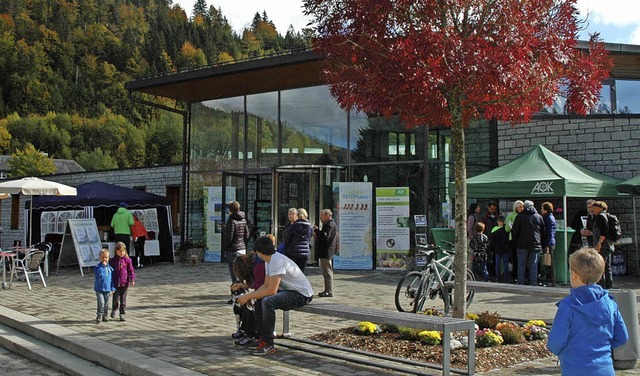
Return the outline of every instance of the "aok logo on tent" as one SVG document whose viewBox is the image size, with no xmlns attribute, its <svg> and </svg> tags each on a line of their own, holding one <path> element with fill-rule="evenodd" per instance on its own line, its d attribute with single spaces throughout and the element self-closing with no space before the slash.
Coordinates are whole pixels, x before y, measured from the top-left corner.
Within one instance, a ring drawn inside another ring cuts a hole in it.
<svg viewBox="0 0 640 376">
<path fill-rule="evenodd" d="M 531 191 L 531 195 L 551 194 L 555 193 L 552 187 L 553 182 L 549 182 L 541 181 L 542 182 L 537 182 Z"/>
</svg>

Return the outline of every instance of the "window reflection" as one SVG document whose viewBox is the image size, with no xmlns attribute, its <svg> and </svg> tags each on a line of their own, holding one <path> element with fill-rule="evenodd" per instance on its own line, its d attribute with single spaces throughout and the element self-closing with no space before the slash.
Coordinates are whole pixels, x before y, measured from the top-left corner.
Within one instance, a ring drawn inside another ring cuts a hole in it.
<svg viewBox="0 0 640 376">
<path fill-rule="evenodd" d="M 633 114 L 640 113 L 640 81 L 634 80 L 616 80 L 616 105 L 617 113 L 622 114 Z"/>
<path fill-rule="evenodd" d="M 339 107 L 336 101 L 331 95 L 327 86 L 314 87 L 282 91 L 281 95 L 282 148 L 282 164 L 341 164 L 345 162 L 347 143 L 347 113 Z"/>
<path fill-rule="evenodd" d="M 589 113 L 602 115 L 609 114 L 635 114 L 640 113 L 640 81 L 636 80 L 616 80 L 608 79 L 603 83 L 598 103 Z M 566 96 L 559 94 L 554 97 L 553 103 L 540 111 L 541 114 L 567 114 L 566 109 Z M 564 86 L 561 91 L 566 89 Z"/>
</svg>

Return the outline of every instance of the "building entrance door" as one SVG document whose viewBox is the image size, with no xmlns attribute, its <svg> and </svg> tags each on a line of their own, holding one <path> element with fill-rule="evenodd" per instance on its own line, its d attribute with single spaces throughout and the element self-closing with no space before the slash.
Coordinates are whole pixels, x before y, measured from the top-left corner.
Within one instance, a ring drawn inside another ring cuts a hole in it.
<svg viewBox="0 0 640 376">
<path fill-rule="evenodd" d="M 314 165 L 293 165 L 291 166 L 281 166 L 274 169 L 273 174 L 273 183 L 272 200 L 273 204 L 272 215 L 272 222 L 274 226 L 275 235 L 279 242 L 282 241 L 284 228 L 288 221 L 287 213 L 289 208 L 304 208 L 309 214 L 309 220 L 312 225 L 320 225 L 320 211 L 326 208 L 334 210 L 335 202 L 333 195 L 333 183 L 343 181 L 345 172 L 344 168 L 340 166 Z M 312 241 L 310 261 L 314 261 L 315 251 Z"/>
</svg>

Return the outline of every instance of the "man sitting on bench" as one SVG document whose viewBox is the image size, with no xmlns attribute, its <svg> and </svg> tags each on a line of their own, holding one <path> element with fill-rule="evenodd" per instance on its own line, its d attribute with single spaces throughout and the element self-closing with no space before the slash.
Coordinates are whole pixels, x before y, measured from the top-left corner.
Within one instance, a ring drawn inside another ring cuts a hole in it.
<svg viewBox="0 0 640 376">
<path fill-rule="evenodd" d="M 257 347 L 253 355 L 266 355 L 275 353 L 274 340 L 274 334 L 276 315 L 276 309 L 289 310 L 303 306 L 311 302 L 314 293 L 310 283 L 298 266 L 286 256 L 276 252 L 273 242 L 265 236 L 254 241 L 254 250 L 261 259 L 265 261 L 265 282 L 261 287 L 251 293 L 245 294 L 236 299 L 238 303 L 245 304 L 253 299 L 262 299 L 263 318 L 259 331 L 262 337 L 257 343 Z"/>
</svg>

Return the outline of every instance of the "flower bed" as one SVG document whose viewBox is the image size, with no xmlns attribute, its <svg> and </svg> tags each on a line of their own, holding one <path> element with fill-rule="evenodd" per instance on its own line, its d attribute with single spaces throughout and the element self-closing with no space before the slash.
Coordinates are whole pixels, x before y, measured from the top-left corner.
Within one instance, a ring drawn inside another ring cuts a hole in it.
<svg viewBox="0 0 640 376">
<path fill-rule="evenodd" d="M 476 333 L 476 371 L 481 372 L 496 368 L 503 368 L 523 362 L 553 356 L 546 348 L 548 331 L 543 320 L 531 321 L 524 325 L 502 320 L 497 313 L 484 312 L 477 315 L 468 314 L 467 318 L 493 327 L 478 327 Z M 339 329 L 312 336 L 311 339 L 328 343 L 381 354 L 435 364 L 442 364 L 441 332 L 433 331 L 422 331 L 415 329 L 390 326 L 382 326 L 369 322 L 361 322 L 356 327 Z M 451 367 L 465 368 L 467 361 L 467 349 L 457 348 L 451 351 Z M 463 347 L 466 333 L 454 333 L 454 339 L 459 339 Z M 423 314 L 442 315 L 437 309 L 430 308 Z"/>
</svg>

